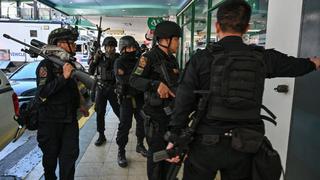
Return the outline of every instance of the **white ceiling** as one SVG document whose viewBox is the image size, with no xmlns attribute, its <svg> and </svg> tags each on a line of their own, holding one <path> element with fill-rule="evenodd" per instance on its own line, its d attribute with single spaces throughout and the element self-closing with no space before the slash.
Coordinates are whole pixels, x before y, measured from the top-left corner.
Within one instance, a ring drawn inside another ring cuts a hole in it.
<svg viewBox="0 0 320 180">
<path fill-rule="evenodd" d="M 148 30 L 147 21 L 147 17 L 102 17 L 102 29 L 110 28 L 111 31 L 123 30 L 124 31 L 124 35 L 113 35 L 118 39 L 125 35 L 130 35 L 134 37 L 139 43 L 143 43 L 145 39 L 145 34 L 146 34 Z M 84 19 L 85 18 L 93 23 L 98 25 L 100 17 L 98 16 L 84 16 Z M 106 35 L 108 34 L 103 34 Z"/>
</svg>

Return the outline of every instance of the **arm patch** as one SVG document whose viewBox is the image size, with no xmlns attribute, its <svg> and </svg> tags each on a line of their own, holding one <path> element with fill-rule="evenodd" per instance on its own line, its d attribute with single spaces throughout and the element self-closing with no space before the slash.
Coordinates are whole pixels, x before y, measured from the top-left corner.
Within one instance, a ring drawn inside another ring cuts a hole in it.
<svg viewBox="0 0 320 180">
<path fill-rule="evenodd" d="M 143 56 L 142 55 L 139 61 L 139 67 L 144 68 L 146 66 L 147 62 L 147 58 Z"/>
<path fill-rule="evenodd" d="M 40 67 L 39 72 L 39 77 L 42 78 L 46 78 L 48 74 L 47 72 L 47 68 L 45 67 Z"/>
<path fill-rule="evenodd" d="M 141 56 L 141 58 L 139 60 L 138 67 L 137 65 L 135 72 L 134 70 L 134 74 L 141 75 L 143 73 L 144 69 L 144 68 L 147 64 L 147 60 L 148 60 L 145 56 Z"/>
</svg>

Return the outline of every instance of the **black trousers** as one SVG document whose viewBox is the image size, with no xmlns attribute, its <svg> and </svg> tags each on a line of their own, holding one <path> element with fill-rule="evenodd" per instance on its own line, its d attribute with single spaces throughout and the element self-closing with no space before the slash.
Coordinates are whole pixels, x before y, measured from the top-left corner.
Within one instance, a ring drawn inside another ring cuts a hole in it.
<svg viewBox="0 0 320 180">
<path fill-rule="evenodd" d="M 151 180 L 166 180 L 166 176 L 170 166 L 170 163 L 166 161 L 162 161 L 158 162 L 157 163 L 153 162 L 153 153 L 166 149 L 168 143 L 164 139 L 164 134 L 167 132 L 168 128 L 168 123 L 170 119 L 171 118 L 164 113 L 154 113 L 146 111 L 144 111 L 145 113 L 151 117 L 151 122 L 156 123 L 157 123 L 158 129 L 156 129 L 153 133 L 152 137 L 146 137 L 149 149 L 148 148 L 147 167 L 147 171 L 148 179 Z"/>
<path fill-rule="evenodd" d="M 40 148 L 43 153 L 42 162 L 44 169 L 44 175 L 46 180 L 55 180 L 56 176 L 55 172 L 57 165 L 58 160 L 59 162 L 59 180 L 73 180 L 75 172 L 75 163 L 79 155 L 79 132 L 78 123 L 75 119 L 73 122 L 69 123 L 40 122 L 39 123 L 37 138 Z"/>
<path fill-rule="evenodd" d="M 119 106 L 116 95 L 113 88 L 108 87 L 100 88 L 102 87 L 97 87 L 96 102 L 95 106 L 95 110 L 97 113 L 97 118 L 96 116 L 97 124 L 97 131 L 100 133 L 104 133 L 105 129 L 105 118 L 107 102 L 109 99 L 109 102 L 114 112 L 118 118 L 120 117 L 120 113 Z"/>
<path fill-rule="evenodd" d="M 129 130 L 131 129 L 132 125 L 132 121 L 133 115 L 136 120 L 136 135 L 138 139 L 138 142 L 143 142 L 144 136 L 145 138 L 144 127 L 144 121 L 140 114 L 142 106 L 143 106 L 143 98 L 123 98 L 120 105 L 120 121 L 117 134 L 116 141 L 119 147 L 120 152 L 121 151 L 125 151 L 125 146 L 127 145 L 128 139 Z"/>
<path fill-rule="evenodd" d="M 252 180 L 252 172 L 251 174 L 253 154 L 240 152 L 235 150 L 231 147 L 231 137 L 221 136 L 218 142 L 210 144 L 204 144 L 198 141 L 193 142 L 191 145 L 189 154 L 184 163 L 183 180 L 193 180 L 197 179 L 206 180 L 210 180 L 214 179 L 218 170 L 220 171 L 221 175 L 221 180 Z"/>
</svg>

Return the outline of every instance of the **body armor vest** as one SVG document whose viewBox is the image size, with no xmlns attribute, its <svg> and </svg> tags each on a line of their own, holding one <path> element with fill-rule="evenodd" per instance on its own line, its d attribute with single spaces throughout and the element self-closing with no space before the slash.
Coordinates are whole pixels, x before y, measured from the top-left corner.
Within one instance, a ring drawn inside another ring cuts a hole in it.
<svg viewBox="0 0 320 180">
<path fill-rule="evenodd" d="M 263 58 L 263 54 L 261 48 L 249 46 L 248 50 L 226 52 L 221 45 L 213 45 L 213 49 L 210 50 L 213 57 L 210 74 L 209 104 L 208 105 L 207 118 L 228 121 L 250 120 L 254 119 L 261 120 L 260 114 L 262 103 L 262 99 L 264 88 L 264 83 L 266 75 L 266 66 Z"/>
</svg>

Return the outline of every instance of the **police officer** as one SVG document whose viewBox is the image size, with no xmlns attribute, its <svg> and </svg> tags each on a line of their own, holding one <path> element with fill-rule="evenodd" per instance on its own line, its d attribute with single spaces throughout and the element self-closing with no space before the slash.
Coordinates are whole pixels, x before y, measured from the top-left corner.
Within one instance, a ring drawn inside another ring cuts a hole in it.
<svg viewBox="0 0 320 180">
<path fill-rule="evenodd" d="M 105 51 L 105 53 L 101 53 L 99 50 L 94 57 L 94 59 L 89 67 L 89 73 L 93 75 L 94 73 L 97 77 L 98 83 L 96 88 L 95 105 L 95 110 L 97 113 L 96 122 L 97 120 L 97 129 L 99 136 L 95 143 L 96 146 L 100 146 L 106 142 L 106 138 L 104 134 L 105 128 L 105 118 L 106 108 L 108 100 L 115 114 L 119 118 L 120 111 L 115 92 L 114 93 L 115 87 L 115 76 L 113 70 L 115 59 L 119 57 L 119 53 L 116 53 L 117 41 L 114 37 L 109 36 L 104 39 L 103 44 Z"/>
<path fill-rule="evenodd" d="M 114 69 L 116 73 L 117 87 L 117 92 L 120 104 L 120 123 L 119 123 L 116 141 L 118 145 L 119 149 L 118 156 L 118 163 L 120 167 L 127 167 L 127 161 L 125 153 L 125 147 L 128 141 L 128 137 L 129 131 L 132 125 L 132 118 L 134 114 L 137 123 L 136 128 L 137 144 L 136 148 L 136 152 L 140 153 L 144 156 L 147 156 L 147 151 L 143 144 L 143 140 L 145 136 L 144 132 L 143 119 L 140 114 L 140 112 L 144 102 L 143 99 L 143 93 L 130 86 L 129 81 L 130 75 L 138 60 L 136 56 L 137 44 L 136 40 L 131 36 L 122 36 L 119 41 L 119 48 L 121 55 L 116 61 Z"/>
<path fill-rule="evenodd" d="M 196 129 L 195 139 L 191 146 L 187 157 L 184 164 L 183 179 L 188 180 L 200 179 L 203 180 L 210 180 L 214 178 L 218 169 L 223 180 L 252 180 L 252 167 L 253 153 L 248 151 L 257 151 L 253 148 L 244 144 L 256 144 L 240 138 L 263 137 L 264 133 L 264 124 L 260 117 L 260 110 L 262 101 L 264 78 L 285 77 L 293 77 L 300 76 L 320 68 L 320 58 L 294 58 L 272 49 L 265 50 L 260 47 L 247 45 L 242 42 L 242 35 L 248 31 L 251 12 L 251 8 L 245 0 L 227 1 L 221 5 L 217 12 L 216 31 L 220 40 L 217 43 L 208 45 L 207 48 L 196 53 L 190 60 L 186 68 L 186 71 L 178 88 L 176 96 L 175 106 L 176 108 L 170 125 L 171 133 L 179 135 L 184 128 L 189 124 L 188 115 L 194 110 L 200 95 L 193 93 L 198 90 L 210 91 L 210 96 L 206 97 L 207 105 L 205 116 L 200 121 Z M 180 159 L 176 157 L 169 160 L 176 163 Z M 239 137 L 242 145 L 238 145 Z M 169 148 L 173 147 L 171 143 L 167 147 Z"/>
<path fill-rule="evenodd" d="M 142 55 L 131 76 L 130 81 L 131 86 L 145 92 L 145 104 L 143 109 L 145 121 L 146 135 L 147 141 L 149 148 L 149 155 L 147 161 L 147 171 L 149 180 L 159 180 L 164 179 L 169 166 L 169 162 L 163 161 L 155 164 L 152 159 L 152 155 L 153 153 L 165 148 L 167 144 L 163 138 L 164 133 L 166 132 L 172 110 L 173 101 L 175 96 L 175 88 L 176 88 L 179 75 L 179 70 L 177 61 L 173 53 L 176 53 L 179 46 L 179 37 L 181 37 L 181 28 L 176 23 L 169 21 L 163 21 L 156 26 L 155 33 L 155 37 L 158 43 L 159 44 L 149 51 Z"/>
<path fill-rule="evenodd" d="M 79 131 L 77 119 L 77 109 L 79 108 L 81 96 L 78 89 L 76 80 L 71 77 L 71 73 L 74 67 L 70 63 L 66 63 L 62 68 L 45 59 L 40 62 L 40 63 L 36 70 L 38 91 L 38 95 L 42 103 L 41 104 L 39 110 L 39 120 L 37 138 L 40 148 L 43 153 L 43 157 L 42 161 L 44 169 L 44 173 L 45 179 L 51 180 L 56 178 L 55 172 L 58 160 L 59 158 L 59 177 L 63 180 L 70 180 L 74 179 L 75 167 L 75 163 L 79 154 Z M 69 29 L 59 28 L 54 30 L 49 34 L 48 41 L 48 45 L 55 45 L 60 48 L 62 53 L 68 53 L 72 56 L 75 55 L 76 46 L 75 42 L 78 36 L 78 32 L 74 29 Z M 88 115 L 86 110 L 83 107 L 82 109 Z"/>
</svg>

